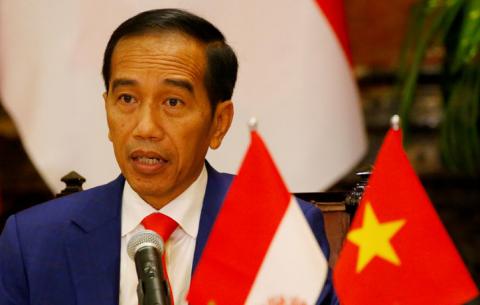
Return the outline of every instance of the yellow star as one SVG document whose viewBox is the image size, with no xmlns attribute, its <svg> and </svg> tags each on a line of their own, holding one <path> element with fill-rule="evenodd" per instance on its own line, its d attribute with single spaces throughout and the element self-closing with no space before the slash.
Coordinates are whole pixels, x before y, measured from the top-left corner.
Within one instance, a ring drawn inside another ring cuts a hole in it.
<svg viewBox="0 0 480 305">
<path fill-rule="evenodd" d="M 400 265 L 400 260 L 390 242 L 391 238 L 404 226 L 406 221 L 403 219 L 381 223 L 378 220 L 369 202 L 367 202 L 364 213 L 362 227 L 350 231 L 347 236 L 347 239 L 359 247 L 359 253 L 356 268 L 357 273 L 361 272 L 372 259 L 377 256 L 397 266 Z"/>
</svg>

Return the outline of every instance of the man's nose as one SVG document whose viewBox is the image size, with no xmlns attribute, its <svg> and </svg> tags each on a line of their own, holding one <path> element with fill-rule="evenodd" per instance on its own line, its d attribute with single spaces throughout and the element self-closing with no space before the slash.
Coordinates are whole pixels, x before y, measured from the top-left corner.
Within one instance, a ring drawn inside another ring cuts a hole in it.
<svg viewBox="0 0 480 305">
<path fill-rule="evenodd" d="M 164 133 L 161 123 L 160 113 L 156 109 L 153 104 L 149 103 L 145 103 L 138 109 L 137 120 L 137 124 L 134 130 L 134 137 L 138 138 L 150 140 L 162 140 Z"/>
</svg>

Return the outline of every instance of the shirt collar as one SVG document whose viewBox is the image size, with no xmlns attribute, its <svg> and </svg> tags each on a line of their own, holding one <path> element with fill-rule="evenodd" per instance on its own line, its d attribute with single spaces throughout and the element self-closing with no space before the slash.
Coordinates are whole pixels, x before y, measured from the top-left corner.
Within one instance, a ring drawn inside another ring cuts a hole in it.
<svg viewBox="0 0 480 305">
<path fill-rule="evenodd" d="M 173 200 L 159 210 L 155 209 L 146 202 L 132 189 L 130 185 L 126 182 L 124 187 L 122 201 L 122 224 L 121 233 L 122 237 L 133 231 L 141 222 L 145 217 L 155 212 L 159 212 L 168 216 L 175 220 L 179 225 L 182 230 L 193 238 L 197 237 L 200 216 L 206 189 L 208 177 L 207 171 L 204 165 L 201 173 L 197 178 L 186 190 Z"/>
</svg>

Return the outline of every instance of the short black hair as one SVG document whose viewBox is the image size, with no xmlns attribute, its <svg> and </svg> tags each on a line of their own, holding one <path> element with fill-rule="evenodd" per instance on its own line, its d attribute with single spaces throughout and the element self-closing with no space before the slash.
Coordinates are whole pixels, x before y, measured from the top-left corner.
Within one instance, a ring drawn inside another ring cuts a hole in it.
<svg viewBox="0 0 480 305">
<path fill-rule="evenodd" d="M 205 70 L 204 83 L 213 111 L 218 103 L 224 101 L 231 99 L 236 80 L 238 67 L 238 62 L 235 54 L 232 48 L 227 44 L 224 36 L 216 27 L 206 20 L 200 17 L 183 10 L 177 9 L 156 9 L 143 12 L 123 22 L 112 34 L 108 42 L 104 55 L 102 71 L 106 89 L 108 93 L 111 70 L 111 60 L 116 45 L 121 38 L 140 35 L 148 33 L 169 32 L 179 32 L 190 36 L 202 43 L 206 44 L 206 61 L 207 65 Z"/>
</svg>

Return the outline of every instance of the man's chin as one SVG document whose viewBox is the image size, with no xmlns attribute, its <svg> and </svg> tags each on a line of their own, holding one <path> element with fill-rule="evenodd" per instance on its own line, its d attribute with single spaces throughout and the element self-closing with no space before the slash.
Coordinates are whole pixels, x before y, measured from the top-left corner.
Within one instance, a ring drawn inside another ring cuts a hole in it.
<svg viewBox="0 0 480 305">
<path fill-rule="evenodd" d="M 170 201 L 171 201 L 170 197 L 167 192 L 162 192 L 161 190 L 149 188 L 137 187 L 137 190 L 133 187 L 131 188 L 146 202 L 153 207 L 157 209 L 159 209 Z"/>
<path fill-rule="evenodd" d="M 150 196 L 148 197 L 155 196 L 162 196 L 162 192 L 163 194 L 164 192 L 161 187 L 160 187 L 153 182 L 142 183 L 136 182 L 131 183 L 129 182 L 130 185 L 135 192 L 139 195 L 143 197 L 144 196 Z"/>
</svg>

